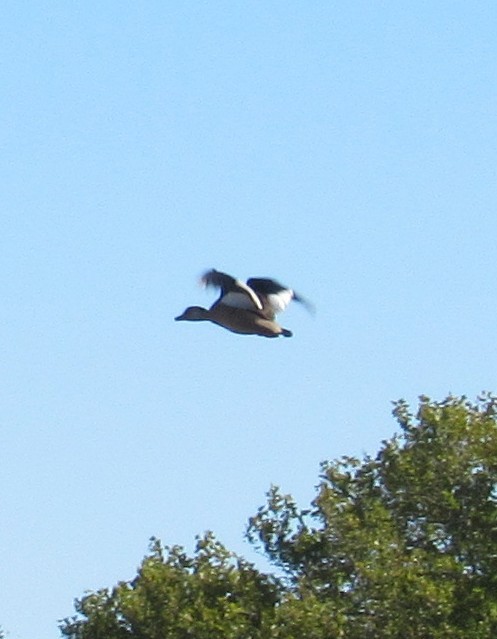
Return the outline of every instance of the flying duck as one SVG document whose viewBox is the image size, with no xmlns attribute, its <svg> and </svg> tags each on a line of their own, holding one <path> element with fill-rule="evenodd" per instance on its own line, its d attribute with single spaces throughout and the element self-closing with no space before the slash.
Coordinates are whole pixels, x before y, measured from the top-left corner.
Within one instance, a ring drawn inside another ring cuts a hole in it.
<svg viewBox="0 0 497 639">
<path fill-rule="evenodd" d="M 258 335 L 271 338 L 280 336 L 291 337 L 293 332 L 280 326 L 275 320 L 275 315 L 285 309 L 292 300 L 302 303 L 310 309 L 311 305 L 292 290 L 269 278 L 251 278 L 245 283 L 227 274 L 212 269 L 206 272 L 201 279 L 203 286 L 220 288 L 220 296 L 211 307 L 207 309 L 197 306 L 188 307 L 182 314 L 175 318 L 176 321 L 210 321 L 235 333 L 251 335 Z"/>
</svg>

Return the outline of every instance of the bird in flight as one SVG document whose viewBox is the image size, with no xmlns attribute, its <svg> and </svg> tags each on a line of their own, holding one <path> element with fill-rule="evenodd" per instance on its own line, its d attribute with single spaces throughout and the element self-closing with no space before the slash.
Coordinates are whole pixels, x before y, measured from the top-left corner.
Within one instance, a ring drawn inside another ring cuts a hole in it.
<svg viewBox="0 0 497 639">
<path fill-rule="evenodd" d="M 220 296 L 209 309 L 196 306 L 190 306 L 180 315 L 175 318 L 176 321 L 210 321 L 235 333 L 251 335 L 258 335 L 271 338 L 280 336 L 291 337 L 293 332 L 280 326 L 275 320 L 276 314 L 283 311 L 292 300 L 299 302 L 312 311 L 312 305 L 292 290 L 269 278 L 251 278 L 245 283 L 227 274 L 212 269 L 206 272 L 201 279 L 202 285 L 220 289 Z"/>
</svg>

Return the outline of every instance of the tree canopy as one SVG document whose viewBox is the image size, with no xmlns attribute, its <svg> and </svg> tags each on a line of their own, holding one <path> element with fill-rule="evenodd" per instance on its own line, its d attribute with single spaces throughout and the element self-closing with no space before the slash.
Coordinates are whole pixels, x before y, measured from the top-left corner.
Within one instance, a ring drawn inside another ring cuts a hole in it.
<svg viewBox="0 0 497 639">
<path fill-rule="evenodd" d="M 275 567 L 275 574 L 263 574 L 253 565 L 229 551 L 210 533 L 199 539 L 192 558 L 179 547 L 164 547 L 155 539 L 134 580 L 87 595 L 76 602 L 76 616 L 62 621 L 61 634 L 72 639 L 303 639 L 368 638 L 399 639 L 486 638 L 497 635 L 497 399 L 487 393 L 475 402 L 452 396 L 438 403 L 421 396 L 415 416 L 403 400 L 396 403 L 393 411 L 401 431 L 381 444 L 377 455 L 323 462 L 315 498 L 308 508 L 300 509 L 291 496 L 272 486 L 265 505 L 248 521 L 247 538 L 265 553 Z"/>
</svg>

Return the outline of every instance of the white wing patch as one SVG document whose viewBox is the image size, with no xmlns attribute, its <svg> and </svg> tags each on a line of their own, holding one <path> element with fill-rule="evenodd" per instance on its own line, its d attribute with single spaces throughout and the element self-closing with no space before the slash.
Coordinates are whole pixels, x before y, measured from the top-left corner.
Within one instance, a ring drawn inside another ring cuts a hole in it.
<svg viewBox="0 0 497 639">
<path fill-rule="evenodd" d="M 293 290 L 289 289 L 284 289 L 277 293 L 274 293 L 267 295 L 267 301 L 270 307 L 275 314 L 284 311 L 285 309 L 290 303 L 294 295 Z"/>
<path fill-rule="evenodd" d="M 249 310 L 255 310 L 259 308 L 254 302 L 253 298 L 248 294 L 244 292 L 231 291 L 228 292 L 221 298 L 220 303 L 231 307 Z"/>
</svg>

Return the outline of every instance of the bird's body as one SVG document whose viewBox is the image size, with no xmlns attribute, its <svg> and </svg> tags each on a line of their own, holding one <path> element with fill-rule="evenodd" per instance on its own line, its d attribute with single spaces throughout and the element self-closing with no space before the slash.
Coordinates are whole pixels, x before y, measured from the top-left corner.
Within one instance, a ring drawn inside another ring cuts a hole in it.
<svg viewBox="0 0 497 639">
<path fill-rule="evenodd" d="M 183 314 L 175 318 L 178 321 L 210 321 L 235 333 L 268 337 L 292 336 L 292 332 L 280 326 L 275 320 L 276 313 L 281 312 L 289 304 L 292 299 L 307 304 L 304 300 L 290 289 L 269 278 L 250 278 L 246 284 L 226 274 L 213 269 L 204 274 L 201 281 L 204 285 L 216 287 L 221 289 L 221 294 L 217 301 L 208 309 L 197 306 L 188 307 Z"/>
</svg>

